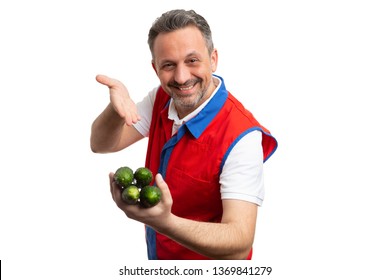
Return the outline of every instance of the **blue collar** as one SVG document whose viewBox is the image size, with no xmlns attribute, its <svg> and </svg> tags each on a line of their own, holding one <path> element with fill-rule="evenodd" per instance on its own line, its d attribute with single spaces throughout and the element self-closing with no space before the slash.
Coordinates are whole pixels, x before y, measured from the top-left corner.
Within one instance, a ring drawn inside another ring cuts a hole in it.
<svg viewBox="0 0 390 280">
<path fill-rule="evenodd" d="M 221 80 L 221 84 L 217 92 L 204 108 L 193 118 L 182 126 L 186 126 L 189 131 L 195 138 L 199 138 L 203 132 L 218 113 L 221 109 L 225 103 L 225 102 L 228 97 L 228 92 L 225 87 L 224 81 L 221 77 L 214 75 Z"/>
</svg>

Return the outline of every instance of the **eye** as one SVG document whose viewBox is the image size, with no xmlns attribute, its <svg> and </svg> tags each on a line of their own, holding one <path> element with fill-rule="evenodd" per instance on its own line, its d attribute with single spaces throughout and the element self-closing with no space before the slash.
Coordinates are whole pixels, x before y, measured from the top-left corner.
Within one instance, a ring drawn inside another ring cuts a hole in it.
<svg viewBox="0 0 390 280">
<path fill-rule="evenodd" d="M 199 61 L 197 58 L 192 58 L 188 61 L 191 63 L 195 63 Z"/>
<path fill-rule="evenodd" d="M 174 64 L 172 63 L 166 62 L 168 63 L 164 63 L 161 68 L 165 70 L 169 70 L 173 68 L 174 66 Z"/>
</svg>

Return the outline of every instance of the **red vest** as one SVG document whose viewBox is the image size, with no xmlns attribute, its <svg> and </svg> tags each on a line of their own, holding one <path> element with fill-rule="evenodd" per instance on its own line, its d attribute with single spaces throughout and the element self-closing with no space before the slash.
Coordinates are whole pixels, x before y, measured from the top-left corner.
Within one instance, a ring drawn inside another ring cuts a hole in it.
<svg viewBox="0 0 390 280">
<path fill-rule="evenodd" d="M 245 135 L 254 130 L 262 131 L 263 137 L 262 143 L 264 154 L 264 161 L 268 159 L 277 148 L 277 143 L 267 130 L 258 123 L 250 112 L 226 90 L 222 79 L 222 83 L 219 90 L 200 113 L 182 126 L 175 136 L 171 136 L 173 121 L 168 118 L 168 106 L 170 98 L 161 87 L 157 93 L 153 110 L 146 161 L 146 165 L 154 174 L 161 173 L 168 185 L 173 199 L 172 213 L 178 216 L 198 221 L 211 222 L 220 222 L 222 215 L 222 204 L 220 190 L 219 177 L 226 159 L 234 145 Z M 151 227 L 146 227 L 146 233 L 149 259 L 207 259 L 207 258 L 184 247 L 169 238 L 154 231 Z M 250 253 L 248 259 L 252 258 Z"/>
</svg>

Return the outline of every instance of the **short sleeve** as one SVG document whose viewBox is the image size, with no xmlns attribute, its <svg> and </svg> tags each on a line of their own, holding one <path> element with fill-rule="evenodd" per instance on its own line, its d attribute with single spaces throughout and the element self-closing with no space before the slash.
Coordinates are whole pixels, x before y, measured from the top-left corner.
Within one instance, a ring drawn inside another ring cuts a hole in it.
<svg viewBox="0 0 390 280">
<path fill-rule="evenodd" d="M 220 178 L 221 190 L 221 199 L 236 199 L 251 202 L 261 206 L 264 198 L 263 157 L 262 140 L 262 132 L 257 130 L 249 133 L 242 138 L 238 142 L 231 151 L 223 167 Z"/>
<path fill-rule="evenodd" d="M 141 120 L 137 122 L 134 126 L 137 130 L 139 132 L 145 137 L 149 136 L 149 131 L 152 117 L 152 113 L 154 104 L 156 97 L 158 87 L 157 87 L 152 90 L 144 97 L 142 101 L 141 101 L 136 104 L 138 112 L 141 118 Z"/>
</svg>

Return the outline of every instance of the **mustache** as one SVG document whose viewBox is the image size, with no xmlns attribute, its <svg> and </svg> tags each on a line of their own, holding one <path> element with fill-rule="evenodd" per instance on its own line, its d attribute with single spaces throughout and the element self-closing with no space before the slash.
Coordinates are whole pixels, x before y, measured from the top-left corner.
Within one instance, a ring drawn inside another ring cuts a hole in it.
<svg viewBox="0 0 390 280">
<path fill-rule="evenodd" d="M 201 80 L 200 78 L 195 78 L 197 79 L 192 79 L 188 80 L 184 83 L 178 83 L 175 81 L 168 83 L 168 86 L 173 87 L 187 87 L 195 84 L 202 81 Z"/>
</svg>

